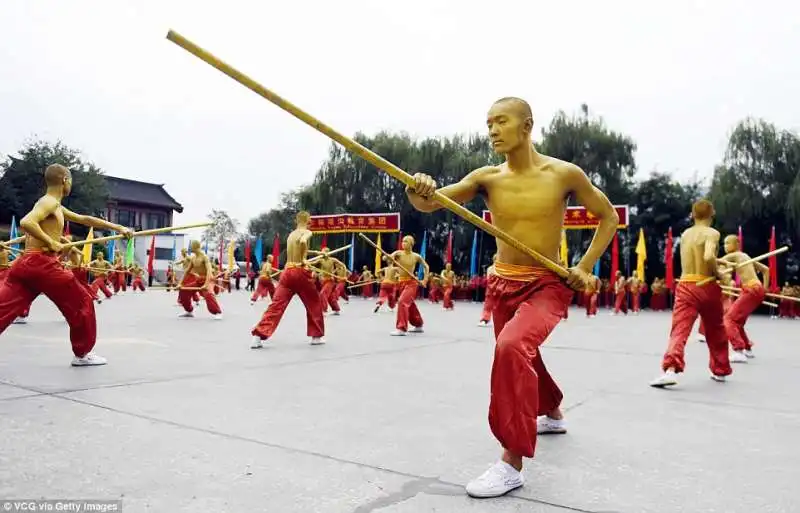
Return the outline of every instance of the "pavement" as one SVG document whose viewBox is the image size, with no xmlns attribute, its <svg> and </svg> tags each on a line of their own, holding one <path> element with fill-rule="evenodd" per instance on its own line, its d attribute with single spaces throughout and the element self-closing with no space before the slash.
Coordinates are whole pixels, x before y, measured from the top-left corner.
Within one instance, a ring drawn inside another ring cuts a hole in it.
<svg viewBox="0 0 800 513">
<path fill-rule="evenodd" d="M 748 323 L 757 358 L 736 366 L 727 384 L 709 380 L 706 345 L 692 341 L 688 344 L 686 372 L 673 390 L 652 389 L 647 383 L 657 376 L 669 329 L 670 313 L 645 312 L 638 316 L 611 317 L 606 309 L 590 320 L 574 307 L 568 321 L 559 325 L 542 350 L 546 363 L 564 391 L 568 434 L 540 438 L 535 459 L 526 461 L 526 485 L 501 499 L 477 500 L 466 497 L 463 486 L 497 459 L 500 450 L 487 425 L 488 386 L 493 350 L 493 330 L 476 326 L 482 305 L 460 302 L 453 313 L 421 301 L 426 333 L 402 338 L 388 337 L 395 321 L 392 313 L 372 314 L 372 303 L 355 298 L 343 306 L 343 316 L 326 318 L 327 345 L 309 346 L 302 305 L 295 298 L 272 341 L 262 350 L 249 350 L 250 330 L 268 303 L 250 306 L 245 291 L 220 296 L 226 318 L 214 321 L 202 307 L 195 319 L 178 319 L 174 293 L 155 290 L 116 297 L 98 306 L 98 343 L 94 351 L 110 360 L 106 367 L 72 368 L 67 326 L 54 306 L 43 296 L 34 303 L 28 325 L 10 325 L 0 344 L 0 499 L 47 498 L 122 499 L 124 512 L 466 513 L 477 512 L 773 513 L 799 511 L 800 427 L 800 322 L 756 317 Z"/>
</svg>

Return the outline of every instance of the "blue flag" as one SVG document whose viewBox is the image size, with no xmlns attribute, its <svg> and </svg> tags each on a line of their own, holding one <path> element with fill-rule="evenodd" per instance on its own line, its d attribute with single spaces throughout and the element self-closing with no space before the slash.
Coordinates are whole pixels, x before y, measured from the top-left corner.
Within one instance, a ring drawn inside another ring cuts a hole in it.
<svg viewBox="0 0 800 513">
<path fill-rule="evenodd" d="M 208 238 L 205 242 L 204 252 L 205 252 L 207 256 L 209 252 L 208 242 L 209 244 Z"/>
<path fill-rule="evenodd" d="M 16 222 L 15 216 L 12 216 L 12 219 L 9 238 L 12 239 L 19 237 L 19 233 Z M 16 256 L 17 252 L 12 252 L 11 257 L 10 255 L 9 260 L 13 260 Z M 19 250 L 20 246 L 19 244 L 15 244 L 11 246 L 14 249 Z"/>
<path fill-rule="evenodd" d="M 600 259 L 598 259 L 595 264 L 593 271 L 593 274 L 598 277 L 600 276 Z"/>
<path fill-rule="evenodd" d="M 173 263 L 177 260 L 177 245 L 176 247 L 177 241 L 177 236 L 173 236 L 172 258 Z"/>
<path fill-rule="evenodd" d="M 352 272 L 354 269 L 354 253 L 355 241 L 354 234 L 351 234 L 351 246 L 349 252 L 349 268 Z"/>
<path fill-rule="evenodd" d="M 114 260 L 115 243 L 116 241 L 114 240 L 110 240 L 107 246 L 107 251 L 106 260 L 113 262 Z"/>
<path fill-rule="evenodd" d="M 420 255 L 424 260 L 426 256 L 427 240 L 427 232 L 424 232 L 424 234 L 420 252 Z M 424 278 L 424 269 L 422 265 L 420 265 L 418 271 L 418 279 L 421 280 Z"/>
<path fill-rule="evenodd" d="M 472 248 L 471 251 L 470 272 L 471 278 L 478 275 L 477 263 L 478 243 L 478 232 L 476 229 L 474 233 Z"/>
<path fill-rule="evenodd" d="M 262 240 L 260 236 L 259 237 L 256 242 L 254 255 L 256 263 L 257 262 L 259 269 L 261 265 L 261 261 L 263 253 L 263 249 Z"/>
</svg>

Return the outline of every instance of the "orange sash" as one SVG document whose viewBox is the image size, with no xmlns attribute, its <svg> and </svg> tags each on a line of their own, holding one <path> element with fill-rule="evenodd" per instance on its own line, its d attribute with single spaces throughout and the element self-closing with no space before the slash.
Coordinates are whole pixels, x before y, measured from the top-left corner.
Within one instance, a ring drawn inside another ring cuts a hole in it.
<svg viewBox="0 0 800 513">
<path fill-rule="evenodd" d="M 530 282 L 547 275 L 552 274 L 549 270 L 541 267 L 525 266 L 504 263 L 497 261 L 494 265 L 495 274 L 506 279 L 516 281 Z"/>
</svg>

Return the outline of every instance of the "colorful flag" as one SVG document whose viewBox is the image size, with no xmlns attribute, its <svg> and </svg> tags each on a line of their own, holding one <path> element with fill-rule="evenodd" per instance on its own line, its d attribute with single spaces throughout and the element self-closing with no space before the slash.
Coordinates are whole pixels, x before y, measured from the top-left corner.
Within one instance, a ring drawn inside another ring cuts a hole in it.
<svg viewBox="0 0 800 513">
<path fill-rule="evenodd" d="M 88 243 L 83 246 L 83 262 L 92 262 L 92 253 L 93 243 Z M 93 228 L 91 228 L 87 236 L 86 240 L 90 241 L 94 239 Z"/>
<path fill-rule="evenodd" d="M 395 248 L 399 251 L 402 250 L 402 245 L 403 235 L 401 231 L 398 235 L 397 243 L 397 247 Z"/>
<path fill-rule="evenodd" d="M 209 243 L 208 239 L 206 239 L 204 247 L 204 252 L 207 256 L 209 254 L 209 250 L 208 243 Z"/>
<path fill-rule="evenodd" d="M 135 255 L 135 237 L 128 240 L 127 244 L 125 261 L 125 265 L 131 265 L 134 263 Z"/>
<path fill-rule="evenodd" d="M 616 280 L 616 275 L 619 269 L 619 252 L 618 237 L 618 233 L 615 232 L 614 237 L 612 243 L 612 255 L 611 270 L 610 279 L 612 283 Z"/>
<path fill-rule="evenodd" d="M 65 221 L 65 225 L 64 234 L 65 236 L 69 236 L 70 234 L 69 221 Z"/>
<path fill-rule="evenodd" d="M 601 268 L 601 261 L 602 257 L 596 261 L 596 262 L 593 269 L 593 275 L 598 277 L 600 276 Z"/>
<path fill-rule="evenodd" d="M 16 238 L 20 236 L 18 228 L 16 222 L 15 216 L 12 216 L 12 219 L 10 231 L 10 239 L 12 239 Z M 21 249 L 19 244 L 15 244 L 11 246 L 11 247 L 17 250 Z"/>
<path fill-rule="evenodd" d="M 672 228 L 670 227 L 668 231 L 665 248 L 665 280 L 667 289 L 673 290 L 674 286 L 673 252 L 673 241 Z"/>
<path fill-rule="evenodd" d="M 151 236 L 151 241 L 150 248 L 148 256 L 147 270 L 148 274 L 152 276 L 154 273 L 154 268 L 155 242 L 155 235 Z"/>
<path fill-rule="evenodd" d="M 427 244 L 427 230 L 424 234 L 419 255 L 424 259 L 426 258 Z M 424 278 L 424 270 L 423 266 L 420 266 L 417 273 L 418 279 L 421 280 Z"/>
<path fill-rule="evenodd" d="M 112 240 L 108 242 L 107 246 L 107 250 L 106 259 L 109 261 L 113 262 L 114 258 L 115 244 L 116 240 Z"/>
<path fill-rule="evenodd" d="M 375 261 L 375 273 L 377 273 L 381 268 L 381 262 L 382 254 L 380 250 L 376 248 Z M 381 235 L 382 234 L 378 233 L 377 244 L 377 248 L 381 248 Z"/>
<path fill-rule="evenodd" d="M 560 246 L 560 256 L 561 264 L 566 267 L 569 267 L 568 252 L 568 247 L 567 243 L 566 230 L 562 230 L 562 234 Z"/>
<path fill-rule="evenodd" d="M 228 247 L 228 269 L 233 271 L 236 267 L 235 256 L 235 244 L 234 240 L 231 240 Z"/>
<path fill-rule="evenodd" d="M 276 233 L 274 237 L 272 251 L 273 261 L 272 265 L 276 268 L 280 267 L 279 259 L 281 250 L 280 249 L 280 239 L 278 234 Z"/>
<path fill-rule="evenodd" d="M 738 227 L 738 237 L 739 251 L 744 251 L 743 236 L 742 228 L 740 224 Z M 741 287 L 741 283 L 739 275 L 739 273 L 735 273 L 735 284 L 737 287 Z"/>
<path fill-rule="evenodd" d="M 250 269 L 251 249 L 251 244 L 250 239 L 251 238 L 247 237 L 245 243 L 245 253 L 246 269 L 246 273 L 249 273 Z"/>
<path fill-rule="evenodd" d="M 350 244 L 351 246 L 349 250 L 349 268 L 351 271 L 355 269 L 355 263 L 354 259 L 355 255 L 355 241 L 354 234 L 355 233 L 351 234 L 351 242 Z"/>
<path fill-rule="evenodd" d="M 640 228 L 639 237 L 635 251 L 637 255 L 637 274 L 640 281 L 643 282 L 645 281 L 645 262 L 647 258 L 646 246 L 643 228 Z"/>
<path fill-rule="evenodd" d="M 475 230 L 474 232 L 470 258 L 470 276 L 473 277 L 478 275 L 477 255 L 478 251 L 478 230 Z"/>
<path fill-rule="evenodd" d="M 173 235 L 172 259 L 172 262 L 175 262 L 177 259 L 177 236 Z"/>
<path fill-rule="evenodd" d="M 254 256 L 255 261 L 258 267 L 260 268 L 263 255 L 263 246 L 261 237 L 259 236 L 256 242 Z"/>
<path fill-rule="evenodd" d="M 327 246 L 327 234 L 324 234 L 322 240 L 321 245 L 321 249 L 325 249 Z"/>
<path fill-rule="evenodd" d="M 770 277 L 769 288 L 771 292 L 776 293 L 779 291 L 778 280 L 778 276 L 777 255 L 773 255 L 769 257 L 769 269 Z M 771 231 L 771 235 L 769 243 L 769 251 L 771 252 L 777 250 L 777 245 L 775 227 L 773 226 Z"/>
</svg>

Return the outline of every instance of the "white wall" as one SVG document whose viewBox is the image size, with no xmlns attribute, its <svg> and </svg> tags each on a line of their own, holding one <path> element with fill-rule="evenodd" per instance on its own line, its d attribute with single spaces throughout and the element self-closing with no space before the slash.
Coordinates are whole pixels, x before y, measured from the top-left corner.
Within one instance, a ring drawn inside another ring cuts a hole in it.
<svg viewBox="0 0 800 513">
<path fill-rule="evenodd" d="M 185 243 L 185 235 L 181 233 L 177 234 L 155 235 L 155 247 L 166 249 L 170 252 L 167 256 L 171 257 L 171 251 L 173 247 L 173 240 L 176 248 L 176 258 L 180 258 L 180 252 Z M 135 239 L 135 260 L 147 271 L 148 255 L 152 237 L 140 237 Z M 159 259 L 155 258 L 153 264 L 155 280 L 164 282 L 166 278 L 166 272 L 172 259 Z"/>
</svg>

